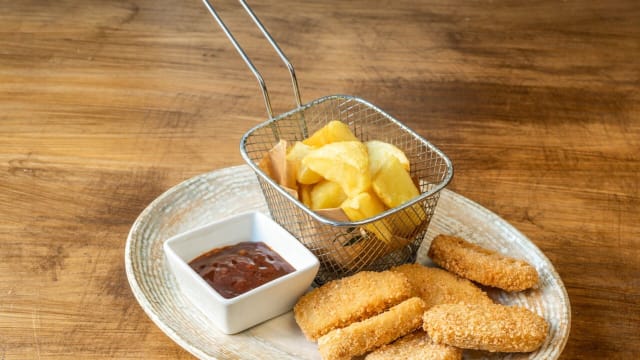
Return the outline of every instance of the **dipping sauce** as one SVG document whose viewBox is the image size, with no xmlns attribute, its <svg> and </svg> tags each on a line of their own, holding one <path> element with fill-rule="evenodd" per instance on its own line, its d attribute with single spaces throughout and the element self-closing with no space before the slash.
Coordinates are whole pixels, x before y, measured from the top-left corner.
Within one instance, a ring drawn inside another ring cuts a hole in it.
<svg viewBox="0 0 640 360">
<path fill-rule="evenodd" d="M 287 261 L 263 242 L 242 242 L 235 245 L 217 248 L 203 254 L 191 261 L 189 265 L 201 276 L 220 294 L 226 298 L 232 298 L 251 290 L 270 281 L 290 273 L 295 270 Z"/>
</svg>

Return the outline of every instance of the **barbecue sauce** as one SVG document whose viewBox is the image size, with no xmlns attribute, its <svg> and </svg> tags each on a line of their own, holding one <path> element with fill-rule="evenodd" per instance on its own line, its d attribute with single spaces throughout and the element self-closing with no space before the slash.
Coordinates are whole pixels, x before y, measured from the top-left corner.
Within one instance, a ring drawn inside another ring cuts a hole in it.
<svg viewBox="0 0 640 360">
<path fill-rule="evenodd" d="M 188 264 L 221 295 L 226 298 L 232 298 L 258 287 L 268 282 L 292 272 L 295 270 L 290 264 L 263 242 L 243 242 L 233 245 L 214 249 L 195 258 Z"/>
</svg>

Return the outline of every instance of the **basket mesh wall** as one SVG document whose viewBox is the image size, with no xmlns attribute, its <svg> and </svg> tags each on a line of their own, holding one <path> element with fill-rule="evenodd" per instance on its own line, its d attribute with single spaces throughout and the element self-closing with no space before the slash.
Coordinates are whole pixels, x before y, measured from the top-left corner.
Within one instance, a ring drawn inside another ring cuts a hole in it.
<svg viewBox="0 0 640 360">
<path fill-rule="evenodd" d="M 329 96 L 315 101 L 267 122 L 247 133 L 241 146 L 241 150 L 256 172 L 273 218 L 295 236 L 319 258 L 321 266 L 316 282 L 321 283 L 363 270 L 382 270 L 414 260 L 438 201 L 440 189 L 444 187 L 450 179 L 452 171 L 450 161 L 431 144 L 382 111 L 360 99 L 347 96 Z M 290 200 L 279 187 L 275 187 L 263 178 L 265 174 L 256 167 L 266 153 L 282 139 L 292 142 L 302 140 L 332 120 L 339 120 L 347 124 L 361 141 L 379 140 L 391 143 L 404 151 L 411 163 L 411 174 L 422 194 L 435 190 L 432 194 L 411 206 L 392 210 L 382 219 L 359 226 L 347 224 L 338 225 L 320 221 L 307 213 L 302 203 Z"/>
</svg>

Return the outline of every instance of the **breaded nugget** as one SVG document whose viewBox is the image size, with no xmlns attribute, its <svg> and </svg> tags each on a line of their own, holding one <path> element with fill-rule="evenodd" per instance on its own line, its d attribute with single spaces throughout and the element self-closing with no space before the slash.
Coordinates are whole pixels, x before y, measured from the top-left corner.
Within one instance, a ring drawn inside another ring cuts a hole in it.
<svg viewBox="0 0 640 360">
<path fill-rule="evenodd" d="M 462 358 L 462 351 L 457 348 L 442 344 L 437 344 L 432 341 L 424 331 L 419 330 L 405 336 L 390 344 L 381 347 L 368 354 L 364 360 L 396 360 L 400 359 L 407 360 L 458 360 Z"/>
<path fill-rule="evenodd" d="M 329 282 L 313 290 L 301 297 L 294 307 L 294 315 L 296 321 L 307 338 L 314 341 L 331 330 L 347 326 L 352 323 L 377 314 L 392 306 L 397 304 L 410 297 L 411 293 L 411 286 L 405 275 L 388 271 L 382 272 L 363 271 L 354 275 Z"/>
<path fill-rule="evenodd" d="M 469 304 L 443 304 L 436 306 L 425 312 L 423 328 L 434 342 L 448 345 L 464 349 L 486 350 L 492 352 L 532 352 L 541 346 L 548 334 L 549 326 L 545 319 L 523 307 L 513 307 L 496 304 L 489 305 Z"/>
<path fill-rule="evenodd" d="M 511 258 L 470 243 L 459 237 L 443 235 L 439 235 L 432 240 L 428 255 L 436 264 L 460 276 L 477 282 L 484 285 L 495 287 L 508 291 L 521 291 L 536 286 L 539 280 L 537 272 L 534 267 L 524 261 Z"/>
<path fill-rule="evenodd" d="M 424 302 L 419 298 L 413 297 L 399 304 L 382 313 L 361 321 L 353 323 L 347 327 L 333 330 L 318 339 L 318 348 L 323 360 L 340 360 L 347 359 L 364 354 L 383 345 L 387 344 L 421 327 L 424 310 Z"/>
<path fill-rule="evenodd" d="M 483 291 L 470 281 L 459 277 L 442 269 L 428 267 L 418 264 L 405 264 L 391 269 L 391 271 L 402 273 L 406 276 L 411 284 L 413 292 L 413 296 L 417 296 L 423 299 L 427 309 L 439 304 L 452 303 L 472 303 L 489 304 L 493 303 L 490 297 Z"/>
</svg>

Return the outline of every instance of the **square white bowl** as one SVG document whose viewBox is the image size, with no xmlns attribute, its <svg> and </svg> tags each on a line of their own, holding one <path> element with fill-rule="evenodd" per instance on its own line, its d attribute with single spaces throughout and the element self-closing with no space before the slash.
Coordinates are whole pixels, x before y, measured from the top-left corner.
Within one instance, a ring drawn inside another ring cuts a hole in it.
<svg viewBox="0 0 640 360">
<path fill-rule="evenodd" d="M 234 334 L 291 310 L 299 297 L 309 288 L 319 269 L 319 261 L 311 252 L 286 230 L 265 215 L 259 212 L 249 212 L 220 220 L 175 236 L 166 241 L 163 246 L 168 262 L 180 288 L 196 307 L 223 332 L 227 334 Z M 189 262 L 212 249 L 233 245 L 245 241 L 254 242 L 263 242 L 293 266 L 295 271 L 280 277 L 247 292 L 230 299 L 225 298 L 215 290 L 194 270 L 189 266 Z"/>
</svg>

